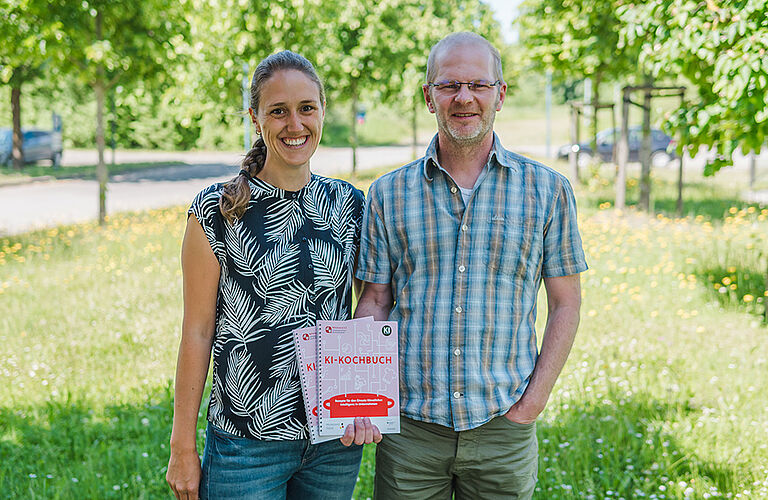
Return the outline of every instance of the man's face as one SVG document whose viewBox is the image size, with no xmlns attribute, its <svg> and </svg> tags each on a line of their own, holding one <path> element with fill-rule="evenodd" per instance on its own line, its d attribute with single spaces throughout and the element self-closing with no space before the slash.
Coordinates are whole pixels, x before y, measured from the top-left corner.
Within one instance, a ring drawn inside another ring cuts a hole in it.
<svg viewBox="0 0 768 500">
<path fill-rule="evenodd" d="M 424 95 L 430 112 L 435 114 L 441 138 L 455 143 L 459 146 L 469 146 L 479 144 L 492 132 L 496 112 L 501 109 L 506 93 L 506 83 L 486 90 L 470 91 L 467 85 L 461 85 L 458 91 L 443 91 L 430 87 L 424 89 Z M 461 82 L 484 80 L 490 82 L 495 82 L 492 56 L 485 47 L 477 44 L 465 44 L 445 48 L 438 55 L 436 62 L 437 72 L 433 83 L 453 80 Z"/>
</svg>

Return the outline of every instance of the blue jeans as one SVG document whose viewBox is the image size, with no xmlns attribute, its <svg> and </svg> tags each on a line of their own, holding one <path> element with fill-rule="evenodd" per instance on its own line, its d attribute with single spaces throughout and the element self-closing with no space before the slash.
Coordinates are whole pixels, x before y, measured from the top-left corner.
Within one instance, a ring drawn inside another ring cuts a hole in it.
<svg viewBox="0 0 768 500">
<path fill-rule="evenodd" d="M 265 441 L 239 437 L 224 431 L 208 423 L 206 441 L 203 458 L 200 491 L 200 500 L 239 499 L 260 499 L 268 500 L 289 499 L 350 500 L 356 483 L 362 455 L 362 446 L 353 445 L 346 448 L 338 439 L 313 445 L 307 440 Z"/>
</svg>

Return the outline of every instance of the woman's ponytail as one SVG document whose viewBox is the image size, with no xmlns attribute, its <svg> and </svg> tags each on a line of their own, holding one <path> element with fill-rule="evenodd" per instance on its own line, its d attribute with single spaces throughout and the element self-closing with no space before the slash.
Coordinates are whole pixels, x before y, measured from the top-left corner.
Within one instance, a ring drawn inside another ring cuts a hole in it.
<svg viewBox="0 0 768 500">
<path fill-rule="evenodd" d="M 261 171 L 264 166 L 267 151 L 263 138 L 259 137 L 243 159 L 241 172 L 235 177 L 224 185 L 220 202 L 220 209 L 223 216 L 231 223 L 240 218 L 245 212 L 248 206 L 251 196 L 251 192 L 249 184 L 249 177 L 254 177 Z"/>
</svg>

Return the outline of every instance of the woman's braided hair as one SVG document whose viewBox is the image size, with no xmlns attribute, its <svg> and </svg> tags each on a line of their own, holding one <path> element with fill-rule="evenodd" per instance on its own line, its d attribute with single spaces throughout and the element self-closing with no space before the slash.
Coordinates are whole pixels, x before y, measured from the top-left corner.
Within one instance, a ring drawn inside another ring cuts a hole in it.
<svg viewBox="0 0 768 500">
<path fill-rule="evenodd" d="M 267 148 L 263 139 L 260 135 L 243 159 L 240 173 L 224 185 L 220 202 L 220 209 L 223 216 L 230 222 L 242 217 L 248 207 L 251 195 L 248 178 L 255 177 L 264 166 L 267 154 Z M 261 61 L 255 70 L 250 89 L 250 108 L 257 113 L 264 84 L 276 73 L 283 70 L 297 70 L 302 72 L 318 86 L 321 104 L 325 102 L 325 97 L 323 85 L 312 63 L 302 56 L 289 50 L 285 50 L 269 56 Z"/>
</svg>

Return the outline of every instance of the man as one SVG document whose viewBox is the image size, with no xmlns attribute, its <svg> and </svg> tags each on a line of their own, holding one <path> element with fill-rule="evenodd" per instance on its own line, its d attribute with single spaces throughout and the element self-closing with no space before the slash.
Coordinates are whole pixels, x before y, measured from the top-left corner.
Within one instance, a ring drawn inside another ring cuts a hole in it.
<svg viewBox="0 0 768 500">
<path fill-rule="evenodd" d="M 579 320 L 580 296 L 579 273 L 587 269 L 576 223 L 576 207 L 571 187 L 562 175 L 536 162 L 505 150 L 492 130 L 496 112 L 502 109 L 507 87 L 503 79 L 499 54 L 483 37 L 470 33 L 453 33 L 442 40 L 430 50 L 424 96 L 429 110 L 436 115 L 438 131 L 424 157 L 378 179 L 370 188 L 364 220 L 358 276 L 365 284 L 355 316 L 397 320 L 400 328 L 401 434 L 385 436 L 377 448 L 374 496 L 379 499 L 472 498 L 531 498 L 536 482 L 538 452 L 535 423 L 569 354 Z M 537 291 L 543 279 L 547 294 L 548 316 L 540 354 L 534 329 Z"/>
</svg>

